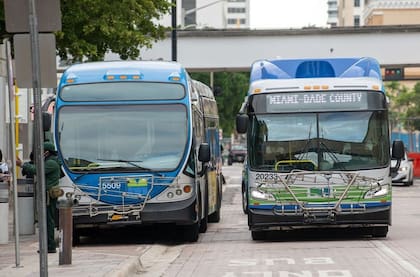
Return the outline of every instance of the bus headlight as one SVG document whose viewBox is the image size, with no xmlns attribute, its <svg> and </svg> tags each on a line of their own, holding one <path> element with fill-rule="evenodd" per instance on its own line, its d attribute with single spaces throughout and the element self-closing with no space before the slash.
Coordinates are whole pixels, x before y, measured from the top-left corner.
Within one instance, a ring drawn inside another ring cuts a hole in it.
<svg viewBox="0 0 420 277">
<path fill-rule="evenodd" d="M 260 190 L 254 189 L 251 192 L 251 194 L 252 198 L 260 200 L 264 200 L 275 201 L 275 197 L 270 193 L 264 192 Z"/>
<path fill-rule="evenodd" d="M 365 199 L 369 199 L 378 197 L 382 197 L 388 194 L 389 192 L 389 190 L 388 185 L 383 185 L 374 188 L 366 192 L 366 193 L 364 196 Z"/>
<path fill-rule="evenodd" d="M 172 185 L 167 187 L 161 194 L 157 196 L 153 199 L 148 200 L 149 203 L 162 202 L 171 202 L 184 200 L 193 196 L 193 187 L 189 184 L 175 184 L 177 185 Z"/>
</svg>

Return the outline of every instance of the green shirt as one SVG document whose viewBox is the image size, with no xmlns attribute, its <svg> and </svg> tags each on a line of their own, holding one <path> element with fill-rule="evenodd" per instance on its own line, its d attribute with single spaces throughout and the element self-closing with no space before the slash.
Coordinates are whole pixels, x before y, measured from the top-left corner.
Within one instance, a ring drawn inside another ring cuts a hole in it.
<svg viewBox="0 0 420 277">
<path fill-rule="evenodd" d="M 46 158 L 44 162 L 45 180 L 46 190 L 49 190 L 50 188 L 59 184 L 60 174 L 60 163 L 57 158 L 56 156 L 52 155 Z M 22 164 L 22 168 L 26 171 L 31 174 L 36 174 L 36 166 L 33 164 L 27 163 Z"/>
</svg>

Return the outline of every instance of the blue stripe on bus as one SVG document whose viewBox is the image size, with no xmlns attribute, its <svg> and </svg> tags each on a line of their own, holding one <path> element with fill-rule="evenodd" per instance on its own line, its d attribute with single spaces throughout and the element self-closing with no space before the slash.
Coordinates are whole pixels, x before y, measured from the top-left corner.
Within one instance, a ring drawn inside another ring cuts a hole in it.
<svg viewBox="0 0 420 277">
<path fill-rule="evenodd" d="M 340 207 L 342 209 L 354 209 L 369 208 L 382 207 L 391 206 L 392 202 L 388 201 L 389 202 L 370 202 L 354 204 L 341 204 Z M 275 208 L 290 211 L 299 210 L 301 206 L 297 205 L 249 205 L 249 208 L 255 209 L 270 210 Z M 331 208 L 335 206 L 335 204 L 305 204 L 304 207 L 307 208 L 315 208 L 319 207 L 320 208 L 324 207 L 327 208 Z"/>
</svg>

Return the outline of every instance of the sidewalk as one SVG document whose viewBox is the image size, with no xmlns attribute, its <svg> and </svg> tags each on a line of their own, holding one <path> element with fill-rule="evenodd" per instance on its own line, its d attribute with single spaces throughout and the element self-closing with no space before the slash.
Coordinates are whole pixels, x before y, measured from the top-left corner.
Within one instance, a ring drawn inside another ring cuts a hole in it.
<svg viewBox="0 0 420 277">
<path fill-rule="evenodd" d="M 128 255 L 114 254 L 103 251 L 99 249 L 90 249 L 74 247 L 72 250 L 72 263 L 69 265 L 59 265 L 59 253 L 48 254 L 48 276 L 58 276 L 62 277 L 79 276 L 100 276 L 115 277 L 135 275 L 140 269 L 140 257 L 136 255 L 132 256 Z M 37 252 L 39 245 L 38 239 L 39 239 L 38 233 L 31 235 L 20 235 L 19 240 L 20 247 L 19 252 L 20 262 L 16 268 L 17 261 L 16 257 L 13 218 L 13 206 L 10 202 L 9 209 L 9 244 L 0 244 L 0 276 L 4 276 L 23 277 L 32 276 L 36 277 L 40 276 L 40 260 Z"/>
</svg>

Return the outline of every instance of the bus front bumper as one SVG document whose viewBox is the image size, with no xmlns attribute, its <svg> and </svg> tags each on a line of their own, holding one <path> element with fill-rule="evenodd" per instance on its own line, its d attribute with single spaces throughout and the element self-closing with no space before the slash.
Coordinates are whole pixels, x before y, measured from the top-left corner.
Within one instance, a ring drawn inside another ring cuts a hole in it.
<svg viewBox="0 0 420 277">
<path fill-rule="evenodd" d="M 177 202 L 165 203 L 147 203 L 141 211 L 134 211 L 130 212 L 126 206 L 126 212 L 120 212 L 123 210 L 120 206 L 117 210 L 115 206 L 107 205 L 98 205 L 94 207 L 93 211 L 97 211 L 97 213 L 92 213 L 92 207 L 81 205 L 73 208 L 73 223 L 75 227 L 80 228 L 102 227 L 116 225 L 144 225 L 158 223 L 172 223 L 178 225 L 186 225 L 193 224 L 197 219 L 195 198 L 191 198 L 189 199 Z"/>
<path fill-rule="evenodd" d="M 262 209 L 254 209 L 250 208 L 248 211 L 248 221 L 249 229 L 253 231 L 269 230 L 293 229 L 324 226 L 325 227 L 356 227 L 382 225 L 391 225 L 391 206 L 385 206 L 370 208 L 362 212 L 334 212 L 330 211 L 311 213 L 278 214 L 272 210 Z"/>
</svg>

